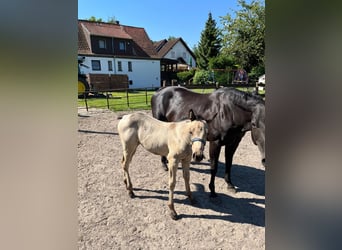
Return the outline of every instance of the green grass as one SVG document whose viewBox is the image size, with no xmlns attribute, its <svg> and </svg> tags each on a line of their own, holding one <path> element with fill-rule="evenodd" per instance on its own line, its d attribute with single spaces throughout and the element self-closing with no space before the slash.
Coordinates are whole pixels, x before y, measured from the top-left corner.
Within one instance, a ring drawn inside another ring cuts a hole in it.
<svg viewBox="0 0 342 250">
<path fill-rule="evenodd" d="M 135 110 L 139 109 L 141 110 L 150 109 L 150 102 L 151 98 L 155 91 L 131 91 L 127 93 L 125 92 L 107 92 L 112 95 L 108 99 L 108 104 L 107 102 L 107 98 L 105 97 L 87 98 L 87 102 L 88 108 L 108 108 L 114 111 L 120 111 L 133 109 Z M 84 99 L 78 99 L 78 107 L 85 107 L 86 105 Z M 128 94 L 128 99 L 127 97 Z"/>
<path fill-rule="evenodd" d="M 127 103 L 127 92 L 108 92 L 112 95 L 108 99 L 108 105 L 107 102 L 107 98 L 105 97 L 87 98 L 87 102 L 88 108 L 96 108 L 107 109 L 109 105 L 109 110 L 115 111 L 138 110 L 148 110 L 152 108 L 150 104 L 152 95 L 156 92 L 154 91 L 134 91 L 128 91 L 128 99 L 129 103 Z M 210 93 L 214 91 L 214 89 L 193 89 L 192 91 L 199 93 Z M 83 99 L 78 99 L 78 107 L 86 107 L 85 100 Z M 242 90 L 246 92 L 247 88 L 240 88 Z"/>
</svg>

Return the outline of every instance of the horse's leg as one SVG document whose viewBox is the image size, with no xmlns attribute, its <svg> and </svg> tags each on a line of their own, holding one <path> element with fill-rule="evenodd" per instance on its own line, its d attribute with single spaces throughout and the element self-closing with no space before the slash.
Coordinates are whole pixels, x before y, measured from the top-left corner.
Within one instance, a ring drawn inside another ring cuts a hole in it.
<svg viewBox="0 0 342 250">
<path fill-rule="evenodd" d="M 189 184 L 190 178 L 190 172 L 189 170 L 190 166 L 191 158 L 187 158 L 189 159 L 183 159 L 182 162 L 183 177 L 185 182 L 186 194 L 188 197 L 191 203 L 193 204 L 194 202 L 190 188 L 190 182 Z"/>
<path fill-rule="evenodd" d="M 236 189 L 234 185 L 232 184 L 231 179 L 231 171 L 233 156 L 242 138 L 242 137 L 238 136 L 240 137 L 236 137 L 234 140 L 230 141 L 229 145 L 226 145 L 225 148 L 225 157 L 226 165 L 225 174 L 224 178 L 227 184 L 227 189 L 232 192 L 235 193 L 236 193 Z"/>
<path fill-rule="evenodd" d="M 162 166 L 165 171 L 168 171 L 167 158 L 164 156 L 161 157 Z"/>
<path fill-rule="evenodd" d="M 217 173 L 218 161 L 219 155 L 221 150 L 221 146 L 219 141 L 211 141 L 209 147 L 210 162 L 211 170 L 211 177 L 209 185 L 210 192 L 211 192 L 210 196 L 212 197 L 216 197 L 217 195 L 215 191 L 215 177 Z"/>
<path fill-rule="evenodd" d="M 129 150 L 126 145 L 127 144 L 124 144 L 123 149 L 122 168 L 123 168 L 124 176 L 124 182 L 128 191 L 129 196 L 132 198 L 135 196 L 133 192 L 133 188 L 130 177 L 129 172 L 129 165 L 136 150 L 137 146 L 137 144 L 135 147 L 131 147 Z"/>
<path fill-rule="evenodd" d="M 174 190 L 176 183 L 176 174 L 177 170 L 178 162 L 175 158 L 171 157 L 173 158 L 168 157 L 169 165 L 169 197 L 168 206 L 170 210 L 170 215 L 172 219 L 177 220 L 178 218 L 177 214 L 174 208 L 174 204 L 173 200 Z"/>
</svg>

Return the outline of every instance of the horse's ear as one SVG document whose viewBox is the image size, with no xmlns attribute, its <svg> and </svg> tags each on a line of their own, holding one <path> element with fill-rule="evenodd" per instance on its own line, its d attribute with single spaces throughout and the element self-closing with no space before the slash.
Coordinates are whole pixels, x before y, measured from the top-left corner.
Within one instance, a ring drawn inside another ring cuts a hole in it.
<svg viewBox="0 0 342 250">
<path fill-rule="evenodd" d="M 192 121 L 196 120 L 197 118 L 193 110 L 191 109 L 190 108 L 189 115 L 189 119 Z"/>
</svg>

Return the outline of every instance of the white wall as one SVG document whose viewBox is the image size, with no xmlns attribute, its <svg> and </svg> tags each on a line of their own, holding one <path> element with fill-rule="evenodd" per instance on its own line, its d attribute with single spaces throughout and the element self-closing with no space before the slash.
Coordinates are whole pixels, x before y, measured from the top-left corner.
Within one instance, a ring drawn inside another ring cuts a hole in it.
<svg viewBox="0 0 342 250">
<path fill-rule="evenodd" d="M 185 46 L 179 40 L 174 46 L 164 57 L 165 58 L 172 59 L 176 60 L 177 58 L 182 57 L 187 64 L 189 64 L 190 60 L 191 57 L 192 59 L 192 67 L 196 67 L 196 63 L 194 58 L 191 55 Z M 174 57 L 172 56 L 172 52 L 174 52 Z M 185 57 L 184 55 L 185 53 Z"/>
<path fill-rule="evenodd" d="M 101 57 L 92 57 L 86 56 L 83 64 L 87 65 L 90 68 L 81 67 L 81 72 L 85 74 L 91 73 L 92 74 L 127 74 L 129 78 L 134 84 L 128 86 L 131 88 L 160 87 L 160 60 L 129 59 L 125 58 Z M 101 64 L 101 71 L 96 71 L 92 70 L 92 60 L 99 60 Z M 108 61 L 112 61 L 113 70 L 111 71 L 108 70 Z M 121 61 L 122 65 L 122 71 L 118 71 L 118 61 Z M 128 64 L 129 60 L 132 64 L 132 70 L 130 73 L 128 70 Z"/>
</svg>

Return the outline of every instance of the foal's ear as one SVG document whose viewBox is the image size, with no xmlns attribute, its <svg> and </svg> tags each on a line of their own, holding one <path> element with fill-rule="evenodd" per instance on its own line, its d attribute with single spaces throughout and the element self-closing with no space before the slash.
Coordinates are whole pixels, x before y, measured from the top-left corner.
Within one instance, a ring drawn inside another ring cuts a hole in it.
<svg viewBox="0 0 342 250">
<path fill-rule="evenodd" d="M 189 115 L 189 119 L 192 121 L 197 120 L 197 118 L 193 110 L 191 109 L 190 108 Z"/>
</svg>

